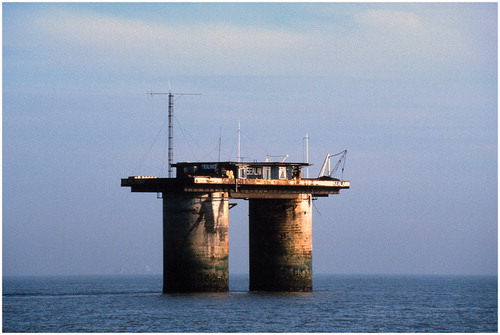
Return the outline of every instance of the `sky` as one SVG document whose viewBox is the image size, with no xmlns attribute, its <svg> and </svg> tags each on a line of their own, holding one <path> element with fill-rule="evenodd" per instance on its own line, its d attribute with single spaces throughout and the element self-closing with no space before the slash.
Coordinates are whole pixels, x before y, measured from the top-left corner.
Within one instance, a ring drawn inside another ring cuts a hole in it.
<svg viewBox="0 0 500 335">
<path fill-rule="evenodd" d="M 162 201 L 148 193 L 131 193 L 129 188 L 120 188 L 120 179 L 133 175 L 166 176 L 166 137 L 167 103 L 164 95 L 148 96 L 148 92 L 199 93 L 195 96 L 178 96 L 175 101 L 174 161 L 236 160 L 237 126 L 241 122 L 242 157 L 249 161 L 288 154 L 290 163 L 305 161 L 304 136 L 309 135 L 310 176 L 317 176 L 326 154 L 348 150 L 343 179 L 351 181 L 351 189 L 314 201 L 313 224 L 313 273 L 378 274 L 495 275 L 498 267 L 498 23 L 496 3 L 18 3 L 2 3 L 3 36 L 2 149 L 3 158 L 2 255 L 3 275 L 68 275 L 162 273 Z M 240 199 L 230 213 L 230 273 L 248 273 L 248 202 Z"/>
</svg>

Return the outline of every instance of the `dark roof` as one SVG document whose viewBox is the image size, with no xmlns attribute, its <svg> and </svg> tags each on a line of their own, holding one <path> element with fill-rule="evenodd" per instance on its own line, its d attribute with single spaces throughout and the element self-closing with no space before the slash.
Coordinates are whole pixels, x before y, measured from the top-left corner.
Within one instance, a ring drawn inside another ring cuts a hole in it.
<svg viewBox="0 0 500 335">
<path fill-rule="evenodd" d="M 178 162 L 171 165 L 175 167 L 180 166 L 198 165 L 203 164 L 219 164 L 223 165 L 244 166 L 309 166 L 312 164 L 301 162 L 238 162 L 227 161 L 223 162 Z"/>
</svg>

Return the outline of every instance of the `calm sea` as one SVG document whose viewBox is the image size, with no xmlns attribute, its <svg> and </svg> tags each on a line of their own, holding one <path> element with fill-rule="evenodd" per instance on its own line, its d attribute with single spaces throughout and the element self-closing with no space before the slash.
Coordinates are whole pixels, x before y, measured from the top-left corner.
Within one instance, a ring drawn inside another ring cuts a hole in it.
<svg viewBox="0 0 500 335">
<path fill-rule="evenodd" d="M 497 277 L 435 276 L 384 276 L 314 275 L 314 293 L 262 293 L 248 292 L 248 276 L 231 274 L 230 293 L 161 295 L 162 276 L 58 277 L 3 278 L 3 332 L 309 332 L 498 332 Z"/>
</svg>

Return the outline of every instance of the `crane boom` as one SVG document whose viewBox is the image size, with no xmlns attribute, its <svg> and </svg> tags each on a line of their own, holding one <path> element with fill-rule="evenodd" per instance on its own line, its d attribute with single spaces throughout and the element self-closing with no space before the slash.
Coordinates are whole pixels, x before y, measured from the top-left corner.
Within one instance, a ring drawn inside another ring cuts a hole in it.
<svg viewBox="0 0 500 335">
<path fill-rule="evenodd" d="M 344 170 L 345 162 L 347 151 L 347 149 L 336 154 L 327 154 L 324 161 L 319 174 L 318 178 L 324 177 L 328 177 L 332 178 L 332 175 L 336 172 L 342 162 L 343 164 L 342 171 Z M 341 155 L 340 159 L 337 162 L 332 170 L 330 170 L 331 158 L 340 155 Z M 327 167 L 328 166 L 327 174 L 325 174 L 325 171 Z"/>
<path fill-rule="evenodd" d="M 326 156 L 320 171 L 318 177 L 319 178 L 323 176 L 324 176 L 324 172 L 326 167 L 329 162 L 329 159 L 333 156 L 330 154 L 326 154 Z"/>
</svg>

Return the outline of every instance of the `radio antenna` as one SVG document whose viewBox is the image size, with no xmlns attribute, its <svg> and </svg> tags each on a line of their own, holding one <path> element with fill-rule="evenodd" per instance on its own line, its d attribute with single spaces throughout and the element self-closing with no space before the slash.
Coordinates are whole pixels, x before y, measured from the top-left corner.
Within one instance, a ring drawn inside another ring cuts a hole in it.
<svg viewBox="0 0 500 335">
<path fill-rule="evenodd" d="M 240 121 L 238 121 L 238 147 L 237 162 L 240 163 L 241 161 L 241 136 Z"/>
<path fill-rule="evenodd" d="M 306 163 L 310 164 L 309 163 L 309 137 L 308 133 L 306 133 L 306 137 L 304 138 L 305 142 L 305 155 Z M 309 166 L 307 166 L 306 169 L 306 178 L 309 178 Z"/>
<path fill-rule="evenodd" d="M 169 93 L 155 92 L 148 92 L 148 94 L 152 96 L 155 95 L 168 95 L 168 178 L 172 178 L 173 151 L 173 127 L 174 99 L 174 95 L 179 97 L 185 95 L 202 95 L 195 93 L 172 93 L 170 90 L 170 81 L 169 84 Z"/>
</svg>

